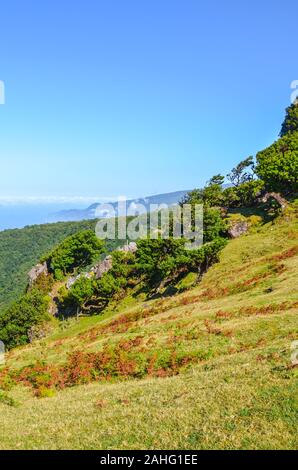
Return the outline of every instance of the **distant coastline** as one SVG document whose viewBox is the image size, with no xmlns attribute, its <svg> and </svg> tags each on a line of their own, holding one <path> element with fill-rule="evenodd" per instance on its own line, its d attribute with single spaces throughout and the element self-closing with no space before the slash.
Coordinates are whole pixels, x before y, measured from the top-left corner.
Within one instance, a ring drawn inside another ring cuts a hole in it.
<svg viewBox="0 0 298 470">
<path fill-rule="evenodd" d="M 0 205 L 0 231 L 11 229 L 22 228 L 29 225 L 44 224 L 50 222 L 50 216 L 53 212 L 60 211 L 68 207 L 64 204 L 44 204 L 7 204 Z M 71 207 L 69 205 L 69 210 Z"/>
<path fill-rule="evenodd" d="M 94 218 L 95 210 L 100 201 L 94 200 L 93 204 L 87 207 L 86 202 L 82 201 L 81 203 L 68 202 L 62 201 L 58 203 L 50 202 L 52 203 L 18 203 L 0 204 L 0 231 L 12 229 L 22 228 L 29 225 L 33 225 L 51 223 L 62 221 L 76 221 Z M 180 201 L 187 192 L 186 190 L 169 193 L 160 194 L 153 196 L 149 196 L 144 199 L 131 199 L 127 202 L 137 202 L 146 206 L 150 204 L 165 204 L 170 205 L 175 204 Z M 111 202 L 116 207 L 116 203 Z"/>
</svg>

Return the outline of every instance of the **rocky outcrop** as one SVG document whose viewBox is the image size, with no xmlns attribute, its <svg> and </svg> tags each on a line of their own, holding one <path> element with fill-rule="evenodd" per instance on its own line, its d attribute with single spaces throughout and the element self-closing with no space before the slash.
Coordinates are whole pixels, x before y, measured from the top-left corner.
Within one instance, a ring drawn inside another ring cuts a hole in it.
<svg viewBox="0 0 298 470">
<path fill-rule="evenodd" d="M 112 268 L 112 257 L 113 256 L 109 255 L 103 261 L 99 263 L 93 268 L 92 268 L 91 272 L 93 272 L 97 280 L 98 279 L 99 279 Z M 135 253 L 137 250 L 137 244 L 134 242 L 130 242 L 130 243 L 122 247 L 118 248 L 118 252 L 119 251 L 130 253 Z"/>
<path fill-rule="evenodd" d="M 50 332 L 52 331 L 53 327 L 50 323 L 46 322 L 42 324 L 32 326 L 28 332 L 28 336 L 29 340 L 30 343 L 34 342 L 34 341 L 42 339 L 49 335 Z"/>
<path fill-rule="evenodd" d="M 231 238 L 237 238 L 241 236 L 242 235 L 247 233 L 249 229 L 249 225 L 247 221 L 241 220 L 239 221 L 232 221 L 228 230 L 228 233 Z"/>
<path fill-rule="evenodd" d="M 66 288 L 69 290 L 75 283 L 75 282 L 81 278 L 90 278 L 95 277 L 95 279 L 100 279 L 103 275 L 103 274 L 107 272 L 111 269 L 112 265 L 112 256 L 107 256 L 104 260 L 93 267 L 90 272 L 86 273 L 82 273 L 68 278 L 66 284 Z"/>
<path fill-rule="evenodd" d="M 75 282 L 81 277 L 81 274 L 78 274 L 80 275 L 70 277 L 67 279 L 66 286 L 67 289 L 70 289 Z"/>
<path fill-rule="evenodd" d="M 118 248 L 119 251 L 134 253 L 137 251 L 137 244 L 134 242 L 130 242 L 129 244 L 125 245 L 122 247 Z"/>
<path fill-rule="evenodd" d="M 43 264 L 38 264 L 31 269 L 28 274 L 29 282 L 29 287 L 31 287 L 41 275 L 45 275 L 46 276 L 48 275 L 48 271 L 47 264 L 45 261 Z"/>
<path fill-rule="evenodd" d="M 108 255 L 103 261 L 99 263 L 93 268 L 92 267 L 92 271 L 97 279 L 99 279 L 112 268 L 112 256 Z"/>
</svg>

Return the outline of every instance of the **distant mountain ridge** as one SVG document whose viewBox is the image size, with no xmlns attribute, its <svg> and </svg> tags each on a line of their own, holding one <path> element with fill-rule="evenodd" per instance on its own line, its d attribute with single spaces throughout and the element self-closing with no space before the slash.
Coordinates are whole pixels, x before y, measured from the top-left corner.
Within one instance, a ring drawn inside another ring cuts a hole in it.
<svg viewBox="0 0 298 470">
<path fill-rule="evenodd" d="M 78 209 L 64 210 L 51 214 L 48 218 L 49 223 L 50 222 L 81 221 L 100 217 L 104 218 L 117 216 L 118 201 L 112 201 L 108 203 L 95 203 L 84 209 Z M 188 189 L 183 191 L 179 191 L 155 195 L 143 198 L 131 199 L 126 201 L 127 208 L 137 208 L 138 204 L 144 206 L 146 212 L 149 212 L 150 205 L 154 204 L 172 206 L 178 204 L 189 191 Z M 103 206 L 101 210 L 100 206 Z"/>
</svg>

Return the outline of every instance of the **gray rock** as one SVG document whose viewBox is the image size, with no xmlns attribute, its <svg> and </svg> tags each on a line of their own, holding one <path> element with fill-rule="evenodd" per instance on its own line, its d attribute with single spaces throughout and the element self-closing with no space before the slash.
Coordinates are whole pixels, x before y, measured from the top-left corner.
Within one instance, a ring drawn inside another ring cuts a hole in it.
<svg viewBox="0 0 298 470">
<path fill-rule="evenodd" d="M 67 279 L 66 286 L 67 289 L 70 289 L 74 284 L 81 276 L 80 274 L 76 276 L 73 276 Z"/>
<path fill-rule="evenodd" d="M 244 221 L 238 221 L 233 223 L 232 223 L 229 229 L 228 228 L 228 233 L 231 238 L 237 238 L 244 234 L 248 232 L 249 228 L 249 226 L 248 222 Z"/>
<path fill-rule="evenodd" d="M 118 248 L 119 251 L 134 253 L 137 251 L 137 244 L 135 242 L 131 242 L 127 245 L 122 246 L 124 247 Z"/>
<path fill-rule="evenodd" d="M 103 261 L 99 263 L 93 268 L 92 268 L 91 272 L 95 274 L 96 279 L 99 279 L 112 268 L 112 256 L 108 255 Z M 130 253 L 135 253 L 137 250 L 137 244 L 134 242 L 130 242 L 129 244 L 125 245 L 122 247 L 118 248 L 118 252 L 119 251 Z"/>
<path fill-rule="evenodd" d="M 103 275 L 104 274 L 109 271 L 112 267 L 112 256 L 108 255 L 103 261 L 99 263 L 93 268 L 92 267 L 92 272 L 94 272 L 96 279 L 100 279 Z"/>
<path fill-rule="evenodd" d="M 48 271 L 47 264 L 45 261 L 43 264 L 38 264 L 31 269 L 28 274 L 29 280 L 29 286 L 31 287 L 34 283 L 40 276 L 44 274 L 46 276 L 48 275 Z"/>
<path fill-rule="evenodd" d="M 44 338 L 49 335 L 53 328 L 51 324 L 46 322 L 44 323 L 39 325 L 35 325 L 31 327 L 28 333 L 29 342 L 31 343 L 37 340 L 40 340 Z"/>
</svg>

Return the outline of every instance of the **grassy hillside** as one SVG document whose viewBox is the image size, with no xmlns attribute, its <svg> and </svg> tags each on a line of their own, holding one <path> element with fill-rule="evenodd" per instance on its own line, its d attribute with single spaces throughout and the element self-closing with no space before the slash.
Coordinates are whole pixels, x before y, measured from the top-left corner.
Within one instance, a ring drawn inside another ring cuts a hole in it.
<svg viewBox="0 0 298 470">
<path fill-rule="evenodd" d="M 15 370 L 18 384 L 0 395 L 0 410 L 2 418 L 2 432 L 0 448 L 53 449 L 135 449 L 139 448 L 182 449 L 254 449 L 297 448 L 298 390 L 298 375 L 290 360 L 292 342 L 298 339 L 298 296 L 297 287 L 298 265 L 298 219 L 292 214 L 257 229 L 252 233 L 230 242 L 222 253 L 220 262 L 210 269 L 199 286 L 180 295 L 148 302 L 140 302 L 131 296 L 99 316 L 70 321 L 62 326 L 57 324 L 47 338 L 10 352 L 7 358 L 8 370 Z M 44 389 L 46 398 L 35 397 L 37 388 L 48 383 L 50 374 L 56 381 L 54 387 Z M 102 372 L 90 376 L 89 366 L 98 363 Z"/>
</svg>

